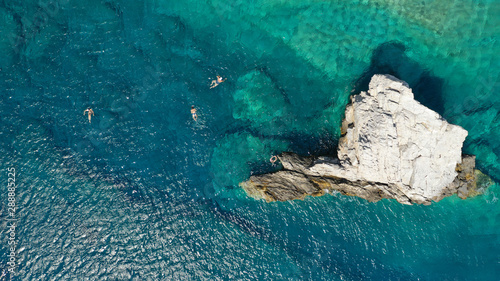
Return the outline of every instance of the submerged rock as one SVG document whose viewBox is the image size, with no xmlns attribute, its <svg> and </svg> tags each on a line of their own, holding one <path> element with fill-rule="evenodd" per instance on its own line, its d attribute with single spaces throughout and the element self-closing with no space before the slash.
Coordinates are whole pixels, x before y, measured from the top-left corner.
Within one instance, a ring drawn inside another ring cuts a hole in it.
<svg viewBox="0 0 500 281">
<path fill-rule="evenodd" d="M 308 195 L 319 196 L 335 190 L 347 195 L 357 196 L 370 201 L 377 201 L 384 198 L 395 199 L 402 204 L 429 204 L 456 193 L 462 198 L 477 193 L 477 173 L 475 169 L 475 156 L 462 155 L 461 149 L 468 132 L 459 126 L 450 124 L 438 114 L 414 100 L 413 94 L 407 83 L 389 75 L 375 75 L 371 80 L 368 91 L 351 97 L 351 103 L 346 108 L 338 150 L 338 158 L 326 157 L 302 157 L 292 153 L 284 153 L 278 156 L 285 170 L 263 175 L 253 176 L 247 181 L 240 184 L 249 196 L 268 201 L 284 201 L 303 198 Z"/>
<path fill-rule="evenodd" d="M 280 92 L 277 87 L 267 75 L 260 71 L 254 70 L 239 78 L 237 82 L 238 90 L 234 93 L 233 98 L 235 102 L 233 117 L 236 119 L 250 120 L 255 127 L 260 127 L 261 124 L 267 124 L 283 118 L 287 113 L 287 107 L 283 96 Z"/>
</svg>

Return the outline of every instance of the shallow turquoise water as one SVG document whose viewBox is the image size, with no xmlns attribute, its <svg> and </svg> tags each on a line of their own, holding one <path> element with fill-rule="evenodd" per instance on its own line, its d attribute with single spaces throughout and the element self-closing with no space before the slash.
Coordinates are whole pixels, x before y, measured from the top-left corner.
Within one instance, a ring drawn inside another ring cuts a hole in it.
<svg viewBox="0 0 500 281">
<path fill-rule="evenodd" d="M 269 155 L 290 150 L 301 154 L 334 154 L 343 112 L 350 94 L 366 88 L 369 77 L 375 73 L 389 73 L 409 82 L 418 100 L 470 132 L 463 151 L 477 155 L 478 168 L 500 181 L 499 105 L 500 73 L 500 1 L 281 1 L 165 1 L 101 1 L 39 0 L 0 2 L 0 106 L 2 111 L 0 137 L 1 166 L 7 183 L 7 168 L 17 168 L 17 257 L 16 278 L 20 280 L 251 280 L 495 280 L 500 274 L 500 214 L 498 185 L 490 188 L 483 195 L 463 201 L 453 196 L 431 206 L 404 206 L 389 200 L 374 203 L 338 194 L 292 202 L 268 204 L 247 198 L 237 185 L 254 173 L 270 172 Z M 0 193 L 3 237 L 0 247 L 0 268 L 7 269 L 7 189 Z M 207 87 L 217 74 L 229 78 L 215 90 Z M 96 114 L 90 125 L 81 112 L 90 105 Z M 192 104 L 198 108 L 199 122 L 192 121 L 189 111 Z"/>
</svg>

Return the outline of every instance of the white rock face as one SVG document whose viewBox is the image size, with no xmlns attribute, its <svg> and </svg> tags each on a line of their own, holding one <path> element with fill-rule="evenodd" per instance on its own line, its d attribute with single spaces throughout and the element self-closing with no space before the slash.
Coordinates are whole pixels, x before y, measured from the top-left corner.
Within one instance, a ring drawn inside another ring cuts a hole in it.
<svg viewBox="0 0 500 281">
<path fill-rule="evenodd" d="M 353 181 L 360 180 L 393 185 L 405 194 L 411 201 L 421 201 L 427 198 L 434 198 L 439 196 L 443 188 L 451 184 L 457 175 L 455 168 L 462 161 L 461 152 L 462 145 L 467 135 L 467 131 L 458 126 L 449 124 L 438 114 L 414 100 L 413 94 L 407 83 L 389 75 L 375 75 L 370 82 L 368 93 L 363 91 L 358 95 L 352 96 L 352 103 L 346 109 L 346 116 L 342 126 L 345 134 L 339 143 L 338 154 L 340 165 L 335 165 L 318 163 L 310 168 L 313 175 L 320 176 L 332 176 L 344 178 Z"/>
<path fill-rule="evenodd" d="M 431 204 L 453 194 L 458 194 L 462 199 L 477 193 L 477 176 L 479 171 L 475 170 L 475 157 L 461 154 L 462 145 L 468 132 L 458 126 L 449 124 L 438 114 L 416 101 L 408 84 L 389 75 L 375 75 L 371 80 L 368 91 L 351 97 L 351 104 L 347 106 L 342 127 L 343 136 L 339 139 L 338 159 L 329 157 L 302 157 L 292 153 L 282 153 L 279 158 L 284 170 L 263 175 L 251 176 L 249 180 L 240 184 L 250 196 L 268 201 L 284 201 L 304 198 L 306 196 L 318 196 L 335 191 L 348 195 L 357 196 L 370 201 L 377 201 L 384 198 L 395 199 L 402 204 Z"/>
</svg>

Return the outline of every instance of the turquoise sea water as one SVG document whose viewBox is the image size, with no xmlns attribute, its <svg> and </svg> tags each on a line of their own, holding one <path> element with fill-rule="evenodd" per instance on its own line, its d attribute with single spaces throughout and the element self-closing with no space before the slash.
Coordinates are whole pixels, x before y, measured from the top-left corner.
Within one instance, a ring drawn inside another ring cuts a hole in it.
<svg viewBox="0 0 500 281">
<path fill-rule="evenodd" d="M 500 30 L 500 1 L 476 0 L 373 1 L 262 0 L 250 1 L 192 0 L 174 1 L 64 0 L 0 1 L 0 123 L 1 209 L 0 270 L 9 269 L 7 168 L 16 169 L 16 271 L 3 277 L 18 280 L 497 280 L 500 275 L 500 209 L 498 184 L 490 188 L 482 195 L 462 201 L 456 195 L 429 206 L 404 206 L 390 199 L 374 203 L 337 194 L 284 203 L 266 203 L 248 198 L 237 184 L 253 174 L 275 170 L 267 159 L 276 152 L 291 151 L 305 155 L 334 154 L 348 95 L 364 90 L 373 73 L 390 73 L 408 82 L 414 90 L 416 99 L 470 132 L 463 151 L 477 155 L 477 166 L 496 181 L 500 181 Z M 208 86 L 217 74 L 229 80 L 211 90 Z M 96 112 L 90 125 L 82 112 L 90 106 Z M 198 108 L 198 123 L 191 120 L 190 105 Z"/>
</svg>

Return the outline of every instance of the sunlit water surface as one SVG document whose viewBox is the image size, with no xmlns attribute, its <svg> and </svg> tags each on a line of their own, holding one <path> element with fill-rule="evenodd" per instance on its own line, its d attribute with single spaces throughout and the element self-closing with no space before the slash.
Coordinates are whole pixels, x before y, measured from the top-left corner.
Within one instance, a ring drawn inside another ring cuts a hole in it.
<svg viewBox="0 0 500 281">
<path fill-rule="evenodd" d="M 417 100 L 470 131 L 463 151 L 477 155 L 477 166 L 495 180 L 500 180 L 500 95 L 500 1 L 420 1 L 293 1 L 151 0 L 145 1 L 93 0 L 0 1 L 0 123 L 2 239 L 0 245 L 0 269 L 8 269 L 7 208 L 7 168 L 16 168 L 17 268 L 14 276 L 19 280 L 463 280 L 494 280 L 500 276 L 500 227 L 499 186 L 493 186 L 482 195 L 464 201 L 455 196 L 429 206 L 404 206 L 390 199 L 374 203 L 337 194 L 291 202 L 269 204 L 248 198 L 237 185 L 252 174 L 275 170 L 268 161 L 270 155 L 288 150 L 305 155 L 334 154 L 344 110 L 350 94 L 365 89 L 373 73 L 390 73 L 410 83 Z M 209 85 L 217 74 L 228 80 L 212 90 Z M 82 113 L 89 106 L 96 112 L 91 124 Z M 198 108 L 198 123 L 191 119 L 190 106 Z"/>
</svg>

